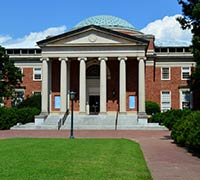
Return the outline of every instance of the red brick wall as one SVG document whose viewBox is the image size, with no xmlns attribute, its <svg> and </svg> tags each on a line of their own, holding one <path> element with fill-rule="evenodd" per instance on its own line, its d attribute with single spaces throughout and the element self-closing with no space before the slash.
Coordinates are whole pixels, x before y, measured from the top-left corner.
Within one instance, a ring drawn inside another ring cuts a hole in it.
<svg viewBox="0 0 200 180">
<path fill-rule="evenodd" d="M 161 91 L 166 90 L 172 91 L 171 92 L 171 101 L 172 109 L 179 109 L 180 107 L 180 103 L 179 105 L 180 100 L 179 89 L 178 87 L 181 85 L 187 85 L 187 81 L 185 80 L 181 80 L 181 67 L 172 67 L 170 68 L 171 74 L 171 79 L 169 80 L 161 80 L 161 67 L 146 66 L 146 101 L 154 101 L 160 104 L 160 95 Z"/>
<path fill-rule="evenodd" d="M 35 91 L 41 91 L 41 87 L 42 81 L 40 80 L 38 81 L 39 80 L 34 81 L 36 80 L 33 80 L 33 72 L 34 74 L 33 70 L 34 72 L 33 68 L 23 68 L 23 75 L 24 73 L 23 81 L 21 85 L 21 86 L 25 86 L 25 98 L 30 97 L 28 96 L 32 96 L 32 92 Z"/>
<path fill-rule="evenodd" d="M 119 101 L 119 61 L 115 59 L 110 59 L 106 62 L 107 64 L 107 66 L 110 71 L 110 79 L 107 80 L 107 111 L 118 111 Z M 115 95 L 113 95 L 113 92 L 115 92 Z"/>
<path fill-rule="evenodd" d="M 74 91 L 77 92 L 74 103 L 74 109 L 75 111 L 79 111 L 79 92 L 78 94 L 79 90 L 79 61 L 74 59 L 73 58 L 70 64 L 70 91 Z"/>
<path fill-rule="evenodd" d="M 126 72 L 127 82 L 126 89 L 127 87 L 126 99 L 126 103 L 127 103 L 126 107 L 127 111 L 137 111 L 138 107 L 137 108 L 138 102 L 137 103 L 138 99 L 138 97 L 137 99 L 138 93 L 138 61 L 135 59 L 128 59 L 126 62 Z M 136 98 L 136 105 L 135 109 L 129 109 L 129 96 L 135 96 Z"/>
</svg>

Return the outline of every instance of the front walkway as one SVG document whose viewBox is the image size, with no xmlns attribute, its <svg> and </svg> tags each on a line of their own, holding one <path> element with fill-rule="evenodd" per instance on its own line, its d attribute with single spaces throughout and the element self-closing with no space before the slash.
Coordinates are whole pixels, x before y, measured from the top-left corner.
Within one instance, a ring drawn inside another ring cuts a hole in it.
<svg viewBox="0 0 200 180">
<path fill-rule="evenodd" d="M 128 131 L 116 130 L 118 131 L 110 130 L 106 131 L 100 130 L 99 131 L 93 130 L 88 131 L 86 130 L 79 131 L 75 131 L 74 134 L 75 138 L 108 138 L 127 138 L 132 139 L 140 143 L 142 149 L 149 168 L 153 176 L 154 180 L 200 180 L 200 158 L 193 156 L 189 153 L 183 148 L 178 147 L 170 138 L 170 132 L 166 130 L 161 131 L 155 130 L 157 131 L 134 131 L 132 130 Z M 59 138 L 69 138 L 69 131 L 65 130 L 59 130 L 61 131 L 53 130 L 9 130 L 7 131 L 0 131 L 0 138 L 23 137 Z"/>
</svg>

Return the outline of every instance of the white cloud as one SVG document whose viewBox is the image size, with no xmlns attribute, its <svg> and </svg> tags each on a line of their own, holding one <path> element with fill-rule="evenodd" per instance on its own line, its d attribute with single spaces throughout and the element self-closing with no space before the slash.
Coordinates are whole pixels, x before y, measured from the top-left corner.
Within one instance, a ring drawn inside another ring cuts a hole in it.
<svg viewBox="0 0 200 180">
<path fill-rule="evenodd" d="M 0 35 L 0 44 L 5 43 L 3 42 L 7 42 L 7 41 L 12 39 L 10 36 L 6 35 L 7 36 Z"/>
<path fill-rule="evenodd" d="M 10 36 L 2 37 L 0 37 L 0 44 L 1 42 L 1 38 L 2 38 L 2 46 L 6 47 L 7 48 L 32 48 L 37 47 L 36 42 L 46 38 L 48 36 L 54 36 L 65 32 L 66 30 L 66 26 L 61 26 L 59 27 L 52 27 L 40 32 L 32 32 L 28 35 L 24 36 L 23 38 L 13 39 Z"/>
<path fill-rule="evenodd" d="M 146 34 L 151 34 L 155 35 L 155 41 L 156 45 L 163 46 L 186 46 L 191 45 L 191 41 L 192 35 L 190 31 L 191 30 L 182 30 L 180 25 L 176 18 L 182 15 L 175 15 L 173 16 L 166 16 L 162 19 L 160 19 L 150 23 L 144 28 L 141 31 L 145 33 Z"/>
</svg>

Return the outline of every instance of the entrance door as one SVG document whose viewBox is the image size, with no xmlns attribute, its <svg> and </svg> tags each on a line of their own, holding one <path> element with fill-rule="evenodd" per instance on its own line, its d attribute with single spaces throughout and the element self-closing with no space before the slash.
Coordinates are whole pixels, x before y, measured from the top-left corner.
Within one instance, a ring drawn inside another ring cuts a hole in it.
<svg viewBox="0 0 200 180">
<path fill-rule="evenodd" d="M 100 110 L 100 96 L 89 96 L 89 102 L 90 110 L 90 114 L 98 114 Z"/>
</svg>

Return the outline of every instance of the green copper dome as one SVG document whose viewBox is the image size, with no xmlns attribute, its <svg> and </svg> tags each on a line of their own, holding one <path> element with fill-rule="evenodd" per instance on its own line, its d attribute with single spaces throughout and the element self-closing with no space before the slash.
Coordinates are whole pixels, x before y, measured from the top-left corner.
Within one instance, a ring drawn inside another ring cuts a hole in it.
<svg viewBox="0 0 200 180">
<path fill-rule="evenodd" d="M 113 16 L 103 15 L 99 15 L 101 16 L 96 16 L 90 17 L 82 21 L 75 26 L 75 28 L 78 28 L 90 25 L 94 25 L 101 26 L 108 28 L 118 28 L 125 29 L 134 30 L 134 28 L 131 24 L 124 20 L 120 18 Z"/>
</svg>

